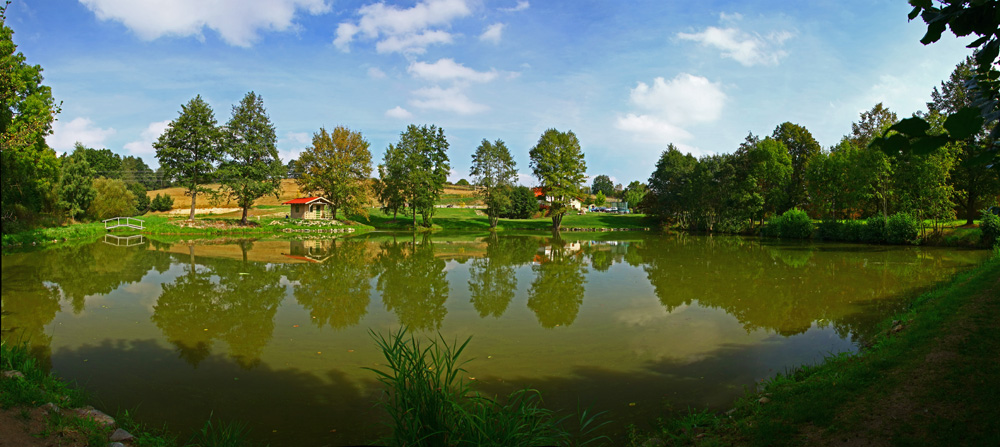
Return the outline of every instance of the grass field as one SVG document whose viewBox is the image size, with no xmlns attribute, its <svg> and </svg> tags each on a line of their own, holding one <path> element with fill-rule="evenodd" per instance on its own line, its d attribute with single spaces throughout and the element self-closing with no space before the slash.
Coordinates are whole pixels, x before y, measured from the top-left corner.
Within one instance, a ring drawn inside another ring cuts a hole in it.
<svg viewBox="0 0 1000 447">
<path fill-rule="evenodd" d="M 567 214 L 562 220 L 562 230 L 583 229 L 620 229 L 639 230 L 656 227 L 655 223 L 643 215 L 636 214 L 628 215 L 620 215 L 600 213 L 589 213 L 585 215 Z M 482 231 L 489 230 L 489 222 L 487 217 L 481 210 L 457 208 L 440 208 L 435 210 L 433 221 L 433 229 Z M 360 216 L 352 216 L 351 220 L 370 225 L 380 230 L 412 230 L 412 219 L 399 214 L 394 222 L 391 215 L 387 215 L 374 208 L 366 219 Z M 535 219 L 500 219 L 496 229 L 500 231 L 523 230 L 551 230 L 552 222 L 550 218 L 539 218 Z M 417 220 L 419 225 L 421 221 L 419 216 Z"/>
</svg>

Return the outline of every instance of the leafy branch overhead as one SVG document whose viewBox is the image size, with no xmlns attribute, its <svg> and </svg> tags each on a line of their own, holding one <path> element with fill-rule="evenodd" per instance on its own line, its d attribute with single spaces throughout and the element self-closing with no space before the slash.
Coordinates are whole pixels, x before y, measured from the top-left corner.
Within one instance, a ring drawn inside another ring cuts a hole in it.
<svg viewBox="0 0 1000 447">
<path fill-rule="evenodd" d="M 993 125 L 1000 119 L 1000 72 L 996 67 L 1000 51 L 1000 0 L 946 0 L 937 4 L 931 0 L 909 0 L 914 8 L 907 17 L 912 21 L 919 16 L 927 25 L 927 30 L 920 42 L 926 45 L 937 42 L 948 28 L 959 38 L 975 34 L 978 38 L 969 44 L 967 48 L 974 48 L 975 74 L 965 85 L 973 95 L 971 106 L 955 111 L 948 115 L 944 125 L 947 134 L 929 134 L 931 127 L 924 117 L 907 118 L 899 122 L 871 143 L 888 153 L 907 153 L 926 154 L 951 143 L 959 142 L 972 137 L 985 126 L 992 126 L 989 136 L 990 143 L 987 153 L 980 162 L 996 167 L 1000 161 L 1000 126 Z"/>
</svg>

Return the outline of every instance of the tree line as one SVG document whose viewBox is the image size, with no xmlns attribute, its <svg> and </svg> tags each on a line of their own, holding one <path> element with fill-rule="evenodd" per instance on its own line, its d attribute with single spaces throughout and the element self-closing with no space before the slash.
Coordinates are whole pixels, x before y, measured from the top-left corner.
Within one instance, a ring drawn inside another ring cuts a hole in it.
<svg viewBox="0 0 1000 447">
<path fill-rule="evenodd" d="M 805 126 L 787 122 L 778 125 L 769 136 L 761 137 L 750 133 L 733 153 L 696 157 L 683 153 L 671 144 L 661 155 L 648 182 L 649 193 L 642 204 L 648 212 L 667 224 L 694 230 L 730 232 L 753 232 L 770 219 L 793 209 L 805 211 L 809 217 L 829 221 L 860 219 L 904 213 L 922 226 L 925 220 L 933 225 L 961 216 L 971 225 L 981 208 L 995 204 L 1000 190 L 1000 170 L 992 168 L 984 161 L 991 157 L 993 125 L 983 124 L 961 141 L 953 141 L 929 151 L 888 150 L 873 142 L 894 134 L 893 127 L 904 121 L 880 103 L 862 114 L 849 133 L 834 147 L 822 148 Z M 972 57 L 957 66 L 949 78 L 933 89 L 926 111 L 919 112 L 914 116 L 929 123 L 931 134 L 946 134 L 946 116 L 969 106 L 971 99 L 969 83 L 974 74 Z"/>
</svg>

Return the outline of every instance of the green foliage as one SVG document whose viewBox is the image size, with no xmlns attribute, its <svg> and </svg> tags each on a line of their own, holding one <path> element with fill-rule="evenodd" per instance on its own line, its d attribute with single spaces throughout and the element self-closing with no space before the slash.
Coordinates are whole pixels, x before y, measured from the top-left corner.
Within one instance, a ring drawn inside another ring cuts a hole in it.
<svg viewBox="0 0 1000 447">
<path fill-rule="evenodd" d="M 640 212 L 644 211 L 641 205 L 649 190 L 647 186 L 641 182 L 637 181 L 632 181 L 625 189 L 623 195 L 623 200 L 628 203 L 630 209 L 634 212 Z"/>
<path fill-rule="evenodd" d="M 806 194 L 804 178 L 806 167 L 811 159 L 821 152 L 821 147 L 808 130 L 800 125 L 786 122 L 776 126 L 771 138 L 784 145 L 787 150 L 791 160 L 791 169 L 785 209 L 801 206 L 806 203 Z"/>
<path fill-rule="evenodd" d="M 903 244 L 915 243 L 918 237 L 920 228 L 920 224 L 917 219 L 906 213 L 895 213 L 887 219 L 885 230 L 885 241 L 890 244 L 898 245 Z"/>
<path fill-rule="evenodd" d="M 991 247 L 1000 244 L 1000 217 L 986 209 L 981 212 L 981 218 L 979 226 L 982 233 L 981 243 L 987 247 Z"/>
<path fill-rule="evenodd" d="M 11 343 L 8 339 L 0 342 L 0 366 L 4 371 L 11 370 L 19 371 L 24 375 L 24 379 L 0 379 L 0 407 L 7 408 L 18 406 L 36 406 L 43 402 L 53 402 L 63 406 L 82 406 L 86 400 L 86 394 L 47 373 L 36 357 L 31 351 L 28 343 Z"/>
<path fill-rule="evenodd" d="M 422 215 L 423 226 L 431 227 L 434 206 L 443 190 L 450 168 L 447 152 L 449 146 L 443 130 L 435 126 L 421 126 L 409 125 L 406 131 L 401 133 L 399 142 L 395 146 L 390 144 L 379 167 L 380 180 L 378 191 L 384 210 L 390 210 L 394 214 L 407 205 L 413 220 L 413 227 L 417 225 L 416 217 L 418 213 Z"/>
<path fill-rule="evenodd" d="M 71 219 L 77 219 L 85 213 L 96 196 L 96 192 L 92 186 L 94 173 L 89 164 L 83 151 L 79 147 L 69 156 L 62 159 L 62 172 L 59 189 L 59 207 L 66 212 Z"/>
<path fill-rule="evenodd" d="M 472 156 L 472 163 L 469 174 L 473 176 L 476 185 L 481 187 L 479 194 L 487 206 L 486 213 L 489 217 L 490 223 L 490 228 L 495 228 L 499 218 L 504 212 L 512 206 L 511 194 L 517 174 L 516 165 L 510 152 L 503 141 L 498 139 L 493 144 L 484 138 Z"/>
<path fill-rule="evenodd" d="M 688 195 L 690 188 L 690 176 L 698 162 L 691 154 L 684 155 L 671 143 L 657 161 L 655 168 L 648 181 L 649 193 L 644 197 L 643 206 L 647 213 L 668 224 L 679 223 L 683 225 L 690 210 Z"/>
<path fill-rule="evenodd" d="M 81 150 L 88 162 L 90 167 L 94 170 L 94 178 L 101 177 L 116 179 L 121 179 L 123 166 L 121 156 L 106 148 L 102 149 L 87 148 L 82 144 L 77 142 L 74 147 L 74 151 Z"/>
<path fill-rule="evenodd" d="M 789 239 L 807 239 L 812 236 L 814 227 L 812 221 L 806 212 L 798 209 L 793 208 L 776 217 L 769 220 L 766 226 L 762 231 L 763 236 L 777 237 Z"/>
<path fill-rule="evenodd" d="M 865 221 L 865 225 L 861 235 L 862 242 L 873 244 L 884 243 L 886 240 L 886 234 L 887 220 L 884 215 L 877 215 L 870 217 Z"/>
<path fill-rule="evenodd" d="M 464 361 L 459 358 L 471 339 L 461 343 L 450 343 L 439 334 L 424 343 L 402 329 L 387 336 L 370 332 L 386 361 L 386 370 L 369 368 L 388 389 L 388 399 L 381 404 L 390 415 L 393 432 L 389 444 L 399 446 L 512 446 L 564 445 L 573 441 L 569 432 L 562 427 L 568 418 L 557 418 L 554 412 L 542 407 L 538 391 L 528 389 L 514 392 L 504 400 L 493 399 L 473 392 L 462 378 Z M 590 439 L 578 440 L 580 446 L 602 441 L 607 438 L 593 436 L 593 431 L 605 424 L 594 424 L 599 415 L 589 416 L 582 412 L 580 420 L 581 432 Z"/>
<path fill-rule="evenodd" d="M 372 168 L 370 145 L 360 132 L 351 130 L 342 126 L 338 126 L 329 134 L 324 127 L 314 134 L 311 146 L 302 153 L 296 165 L 298 173 L 296 181 L 302 191 L 317 192 L 333 203 L 332 218 L 336 218 L 337 210 L 343 210 L 346 215 L 359 215 L 367 217 L 367 207 L 372 195 L 370 179 Z"/>
<path fill-rule="evenodd" d="M 250 441 L 250 430 L 247 422 L 214 420 L 211 414 L 208 419 L 199 430 L 195 432 L 189 440 L 186 445 L 193 446 L 216 447 L 239 447 L 259 445 Z"/>
<path fill-rule="evenodd" d="M 586 166 L 583 153 L 578 139 L 572 131 L 562 132 L 555 129 L 548 129 L 542 135 L 535 146 L 531 148 L 529 155 L 531 160 L 530 164 L 534 174 L 546 195 L 552 199 L 549 212 L 555 230 L 559 228 L 563 217 L 569 210 L 569 203 L 581 193 L 581 186 L 585 178 Z"/>
<path fill-rule="evenodd" d="M 51 133 L 51 125 L 60 108 L 52 97 L 51 88 L 43 84 L 42 69 L 39 65 L 27 65 L 25 56 L 18 51 L 13 41 L 13 30 L 6 25 L 6 5 L 1 5 L 0 10 L 0 69 L 0 173 L 0 219 L 4 233 L 22 226 L 19 222 L 30 221 L 37 212 L 53 210 L 57 201 L 54 192 L 57 186 L 59 175 L 59 162 L 54 151 L 47 146 L 44 138 Z"/>
<path fill-rule="evenodd" d="M 603 206 L 606 202 L 606 197 L 603 191 L 598 191 L 594 199 L 594 204 L 598 206 Z"/>
<path fill-rule="evenodd" d="M 144 186 L 145 190 L 157 189 L 159 183 L 155 172 L 143 161 L 141 157 L 129 156 L 124 156 L 121 161 L 121 178 L 128 183 L 140 183 Z"/>
<path fill-rule="evenodd" d="M 591 194 L 596 194 L 600 192 L 604 193 L 605 197 L 613 196 L 615 192 L 615 188 L 613 183 L 610 178 L 606 175 L 599 175 L 594 178 L 593 183 L 591 189 Z"/>
<path fill-rule="evenodd" d="M 147 194 L 145 187 L 140 183 L 135 182 L 131 183 L 126 183 L 129 189 L 135 197 L 135 205 L 136 215 L 141 215 L 150 210 L 151 202 Z"/>
<path fill-rule="evenodd" d="M 162 195 L 157 193 L 150 203 L 150 211 L 169 211 L 173 209 L 174 199 L 168 195 Z"/>
<path fill-rule="evenodd" d="M 456 186 L 470 186 L 470 182 L 467 180 L 463 178 L 462 178 L 455 183 Z"/>
<path fill-rule="evenodd" d="M 510 219 L 529 219 L 534 213 L 538 211 L 539 207 L 537 199 L 531 188 L 524 186 L 515 186 L 510 193 L 510 206 L 501 213 L 500 217 Z"/>
<path fill-rule="evenodd" d="M 238 105 L 233 106 L 232 116 L 225 126 L 221 138 L 220 162 L 217 172 L 221 186 L 218 194 L 234 200 L 242 210 L 241 225 L 247 225 L 248 211 L 257 199 L 272 194 L 277 198 L 281 190 L 281 181 L 287 171 L 277 152 L 275 129 L 267 114 L 260 96 L 251 91 L 247 93 Z"/>
<path fill-rule="evenodd" d="M 198 193 L 210 193 L 210 189 L 200 186 L 213 180 L 215 164 L 221 156 L 220 131 L 216 126 L 216 120 L 213 112 L 207 103 L 198 95 L 182 107 L 179 117 L 171 122 L 166 130 L 153 145 L 156 149 L 156 155 L 166 176 L 176 178 L 178 183 L 184 186 L 187 194 L 191 196 L 191 210 L 188 218 L 193 221 Z"/>
<path fill-rule="evenodd" d="M 93 187 L 96 192 L 96 198 L 92 201 L 87 214 L 96 220 L 102 220 L 114 217 L 121 217 L 132 216 L 136 214 L 135 203 L 135 197 L 123 181 L 115 179 L 99 178 L 93 181 Z"/>
</svg>

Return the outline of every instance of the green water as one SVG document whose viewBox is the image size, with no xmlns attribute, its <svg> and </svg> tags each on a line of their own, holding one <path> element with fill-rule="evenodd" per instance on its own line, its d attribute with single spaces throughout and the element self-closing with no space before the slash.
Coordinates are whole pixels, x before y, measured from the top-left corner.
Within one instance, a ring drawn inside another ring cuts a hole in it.
<svg viewBox="0 0 1000 447">
<path fill-rule="evenodd" d="M 380 357 L 367 331 L 389 332 L 404 324 L 421 333 L 471 339 L 467 377 L 483 392 L 503 394 L 529 385 L 542 391 L 550 408 L 574 409 L 578 405 L 606 411 L 621 432 L 627 423 L 644 424 L 655 419 L 667 406 L 725 408 L 745 387 L 798 364 L 817 362 L 830 353 L 854 350 L 877 330 L 872 325 L 901 308 L 912 295 L 984 260 L 985 251 L 836 244 L 796 244 L 731 237 L 667 236 L 631 233 L 500 236 L 398 236 L 377 233 L 342 239 L 181 242 L 131 241 L 129 248 L 103 242 L 2 256 L 2 335 L 5 340 L 27 340 L 56 374 L 80 382 L 105 410 L 138 409 L 139 418 L 187 433 L 210 416 L 249 421 L 255 437 L 275 445 L 337 445 L 373 441 L 386 431 L 376 404 L 383 392 L 366 367 L 378 367 Z"/>
</svg>

